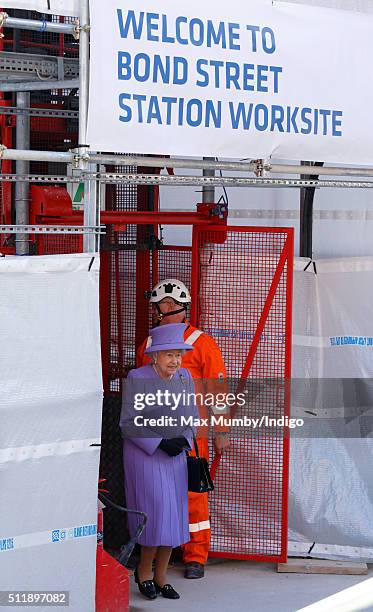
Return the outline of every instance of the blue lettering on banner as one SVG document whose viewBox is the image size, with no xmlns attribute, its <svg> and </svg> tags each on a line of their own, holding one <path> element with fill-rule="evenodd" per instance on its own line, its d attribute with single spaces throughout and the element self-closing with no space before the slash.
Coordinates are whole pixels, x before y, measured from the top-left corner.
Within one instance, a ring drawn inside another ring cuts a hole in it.
<svg viewBox="0 0 373 612">
<path fill-rule="evenodd" d="M 271 94 L 275 96 L 280 93 L 283 75 L 286 70 L 283 66 L 263 62 L 263 57 L 272 60 L 277 50 L 276 32 L 268 25 L 244 24 L 179 15 L 173 18 L 164 14 L 117 8 L 118 33 L 123 41 L 133 40 L 143 42 L 140 52 L 132 53 L 127 50 L 117 50 L 117 81 L 126 83 L 126 90 L 118 95 L 119 112 L 118 117 L 119 122 L 151 125 L 200 127 L 220 129 L 227 123 L 232 130 L 325 136 L 337 138 L 342 136 L 343 111 L 330 108 L 267 103 L 263 96 L 258 100 L 242 96 L 242 100 L 222 99 L 214 92 L 208 100 L 195 94 L 191 97 L 167 95 L 167 89 L 159 95 L 152 95 L 131 89 L 133 85 L 146 83 L 181 87 L 190 85 L 201 88 L 211 88 L 225 92 L 252 92 L 256 94 Z M 186 45 L 201 48 L 201 56 L 194 59 L 172 54 L 152 53 L 153 49 L 159 50 L 160 44 L 179 45 L 179 54 Z M 219 55 L 219 59 L 203 57 L 203 49 L 216 48 L 228 52 L 245 50 L 248 62 L 236 62 Z M 253 61 L 259 52 L 263 63 Z"/>
<path fill-rule="evenodd" d="M 356 346 L 373 347 L 373 337 L 365 336 L 335 336 L 330 338 L 330 346 L 336 347 L 337 346 Z"/>
<path fill-rule="evenodd" d="M 183 45 L 191 44 L 198 47 L 204 45 L 208 48 L 215 46 L 225 49 L 240 50 L 240 24 L 228 22 L 220 22 L 216 24 L 211 20 L 204 21 L 199 18 L 188 18 L 184 16 L 178 16 L 175 20 L 174 31 L 170 34 L 167 16 L 154 13 L 145 13 L 141 11 L 136 15 L 134 9 L 126 12 L 121 9 L 117 9 L 119 32 L 122 39 L 131 37 L 135 40 L 143 39 L 153 42 L 160 42 L 172 44 L 176 42 Z M 274 50 L 274 36 L 273 31 L 268 38 L 266 30 L 270 28 L 263 28 L 262 36 L 263 46 L 267 47 L 269 39 L 269 48 Z M 268 53 L 274 52 L 269 49 Z"/>
<path fill-rule="evenodd" d="M 118 51 L 118 80 L 129 80 L 133 78 L 138 82 L 144 82 L 149 80 L 154 83 L 160 82 L 166 84 L 182 85 L 186 83 L 188 78 L 188 64 L 186 58 L 175 56 L 177 57 L 166 56 L 163 58 L 159 55 L 150 56 L 144 53 L 138 53 L 133 58 L 129 52 Z"/>
<path fill-rule="evenodd" d="M 119 116 L 120 121 L 126 123 L 131 122 L 134 117 L 138 123 L 142 123 L 164 125 L 171 125 L 173 121 L 178 125 L 186 124 L 191 127 L 199 127 L 199 126 L 220 128 L 222 123 L 222 102 L 209 99 L 205 100 L 200 100 L 196 98 L 188 100 L 181 98 L 163 96 L 159 98 L 155 95 L 148 98 L 144 95 L 121 93 L 119 96 L 119 105 L 121 112 Z"/>
<path fill-rule="evenodd" d="M 123 12 L 121 9 L 117 9 L 118 22 L 120 31 L 121 38 L 127 38 L 131 27 L 132 33 L 134 39 L 137 40 L 141 38 L 143 26 L 144 18 L 144 13 L 140 12 L 137 23 L 135 14 L 133 10 L 128 11 L 125 23 L 123 21 Z"/>
<path fill-rule="evenodd" d="M 216 337 L 222 337 L 244 339 L 251 341 L 254 339 L 254 333 L 241 330 L 232 329 L 216 328 L 206 328 L 204 331 L 209 334 Z M 275 342 L 280 344 L 284 343 L 286 338 L 284 334 L 261 334 L 260 340 L 264 342 Z"/>
<path fill-rule="evenodd" d="M 66 529 L 55 529 L 49 532 L 49 541 L 53 543 L 61 542 L 66 540 L 93 536 L 97 535 L 97 524 L 88 524 L 75 527 L 67 531 Z M 16 545 L 16 538 L 12 537 L 7 538 L 0 538 L 0 553 L 18 548 L 23 544 Z M 44 536 L 42 533 L 40 543 L 45 543 Z"/>
<path fill-rule="evenodd" d="M 246 91 L 253 91 L 279 93 L 280 76 L 283 71 L 282 67 L 248 63 L 240 64 L 236 62 L 199 58 L 196 62 L 196 70 L 198 77 L 203 77 L 197 79 L 195 84 L 200 87 L 212 86 L 218 89 L 222 87 L 227 90 L 232 89 Z"/>
<path fill-rule="evenodd" d="M 77 526 L 67 532 L 66 529 L 57 529 L 52 531 L 51 534 L 52 542 L 58 542 L 63 541 L 69 539 L 73 539 L 97 535 L 97 524 L 89 524 L 87 525 L 83 525 Z"/>
<path fill-rule="evenodd" d="M 5 551 L 11 550 L 15 548 L 15 544 L 13 536 L 9 538 L 6 538 L 0 539 L 0 552 Z"/>
<path fill-rule="evenodd" d="M 74 528 L 74 536 L 72 537 L 76 538 L 85 537 L 98 534 L 97 533 L 97 525 L 95 524 L 91 524 L 89 525 L 85 525 L 77 527 Z"/>
<path fill-rule="evenodd" d="M 276 48 L 275 38 L 274 33 L 272 29 L 268 27 L 264 27 L 261 31 L 261 39 L 263 51 L 269 54 L 273 53 Z M 252 51 L 256 52 L 258 50 L 257 37 L 260 31 L 260 27 L 255 25 L 247 25 L 246 29 L 251 32 Z"/>
<path fill-rule="evenodd" d="M 233 129 L 238 129 L 263 131 L 267 130 L 298 134 L 300 132 L 306 134 L 313 132 L 314 134 L 321 133 L 325 135 L 342 136 L 342 131 L 338 129 L 341 123 L 338 117 L 342 116 L 342 112 L 319 109 L 303 108 L 287 106 L 256 104 L 251 103 L 247 104 L 241 102 L 237 103 L 229 102 L 229 107 L 231 122 Z M 308 113 L 312 117 L 307 117 Z"/>
</svg>

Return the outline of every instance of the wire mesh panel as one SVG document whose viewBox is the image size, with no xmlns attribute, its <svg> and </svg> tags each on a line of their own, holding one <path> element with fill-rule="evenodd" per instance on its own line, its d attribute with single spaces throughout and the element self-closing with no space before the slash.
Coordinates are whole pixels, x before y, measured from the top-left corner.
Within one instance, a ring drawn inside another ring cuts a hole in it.
<svg viewBox="0 0 373 612">
<path fill-rule="evenodd" d="M 192 251 L 191 247 L 183 246 L 175 246 L 170 245 L 164 246 L 158 252 L 158 282 L 166 278 L 176 278 L 180 280 L 190 289 L 191 287 L 192 259 Z"/>
<path fill-rule="evenodd" d="M 74 253 L 78 253 L 83 251 L 83 235 L 55 234 L 57 235 L 46 234 L 44 235 L 36 235 L 37 253 L 39 255 L 65 254 Z"/>
<path fill-rule="evenodd" d="M 34 150 L 57 151 L 66 152 L 78 145 L 78 122 L 77 118 L 68 116 L 59 118 L 46 116 L 40 117 L 30 117 L 30 149 Z M 45 92 L 32 92 L 31 99 L 31 106 L 35 108 L 53 109 L 52 110 L 60 109 L 64 111 L 74 110 L 78 110 L 78 99 L 73 90 L 52 90 Z M 51 162 L 30 162 L 30 172 L 37 174 L 50 174 L 61 175 L 66 174 L 68 165 L 64 164 Z"/>
<path fill-rule="evenodd" d="M 1 224 L 8 224 L 11 222 L 10 211 L 11 189 L 11 184 L 6 182 L 0 182 L 0 219 Z M 0 236 L 0 247 L 8 246 L 9 242 L 9 236 L 2 234 Z"/>
<path fill-rule="evenodd" d="M 3 181 L 0 184 L 0 216 L 1 224 L 12 224 L 12 183 Z M 0 142 L 5 146 L 12 149 L 13 143 L 13 130 L 14 120 L 10 117 L 0 114 Z M 14 237 L 4 234 L 0 235 L 0 246 L 3 247 L 14 248 Z M 0 160 L 0 174 L 4 173 L 4 174 L 12 172 L 12 160 Z M 11 103 L 2 99 L 3 94 L 0 94 L 0 112 L 4 106 L 5 107 Z M 2 47 L 0 41 L 0 52 Z"/>
<path fill-rule="evenodd" d="M 123 379 L 131 368 L 135 367 L 135 334 L 136 312 L 136 250 L 124 251 L 116 251 L 111 254 L 110 312 L 109 316 L 110 324 L 110 391 L 120 393 Z"/>
<path fill-rule="evenodd" d="M 237 419 L 229 422 L 231 446 L 227 452 L 214 458 L 212 468 L 215 473 L 215 489 L 210 498 L 211 528 L 212 532 L 211 549 L 213 555 L 276 561 L 286 558 L 288 455 L 288 440 L 286 429 L 277 424 L 288 415 L 289 405 L 288 382 L 290 374 L 292 246 L 293 242 L 292 229 L 240 228 L 195 229 L 193 243 L 193 300 L 196 304 L 192 319 L 199 327 L 214 337 L 221 349 L 228 373 L 230 392 L 243 392 L 244 402 L 236 402 L 226 419 Z"/>
<path fill-rule="evenodd" d="M 110 275 L 108 308 L 109 312 L 108 321 L 110 329 L 109 352 L 109 366 L 110 392 L 120 393 L 122 383 L 129 370 L 135 367 L 136 347 L 146 336 L 151 325 L 150 309 L 147 302 L 145 310 L 139 303 L 139 291 L 141 300 L 144 291 L 150 290 L 154 282 L 154 276 L 160 279 L 170 277 L 180 278 L 189 288 L 191 284 L 191 248 L 167 246 L 156 252 L 157 257 L 151 261 L 149 245 L 144 242 L 144 226 L 128 225 L 125 232 L 117 232 L 110 229 L 104 249 L 110 250 Z M 113 206 L 112 210 L 136 210 L 136 190 L 121 195 L 114 191 L 107 194 L 107 205 Z M 141 317 L 147 325 L 145 325 L 143 334 L 138 334 L 136 323 Z"/>
<path fill-rule="evenodd" d="M 109 253 L 108 276 L 109 274 L 108 293 L 109 291 L 106 307 L 108 309 L 109 359 L 108 371 L 109 381 L 108 391 L 114 393 L 120 393 L 123 380 L 131 368 L 135 367 L 136 323 L 137 303 L 136 305 L 137 285 L 140 281 L 137 276 L 139 253 L 141 246 L 138 242 L 138 227 L 134 225 L 127 225 L 123 232 L 110 225 L 102 248 Z M 106 210 L 117 211 L 136 211 L 138 207 L 137 185 L 107 185 L 106 189 L 105 206 Z M 106 169 L 110 172 L 130 173 L 137 171 L 135 166 L 113 166 Z M 145 282 L 151 283 L 148 277 Z"/>
<path fill-rule="evenodd" d="M 69 116 L 69 111 L 78 111 L 78 90 L 54 89 L 48 90 L 34 91 L 30 93 L 30 107 L 65 111 L 66 117 L 55 118 L 46 116 L 40 117 L 30 116 L 30 150 L 66 151 L 77 146 L 78 142 L 78 118 Z M 4 50 L 21 53 L 46 56 L 56 56 L 79 59 L 79 41 L 69 34 L 38 31 L 16 30 L 5 28 L 5 37 L 2 42 Z M 66 174 L 66 165 L 44 162 L 30 162 L 30 172 L 39 174 Z M 27 11 L 15 9 L 6 9 L 11 16 L 39 20 L 41 15 L 34 11 Z M 74 17 L 47 14 L 42 17 L 47 21 L 69 23 L 75 23 Z M 40 79 L 47 78 L 42 74 L 38 74 Z"/>
</svg>

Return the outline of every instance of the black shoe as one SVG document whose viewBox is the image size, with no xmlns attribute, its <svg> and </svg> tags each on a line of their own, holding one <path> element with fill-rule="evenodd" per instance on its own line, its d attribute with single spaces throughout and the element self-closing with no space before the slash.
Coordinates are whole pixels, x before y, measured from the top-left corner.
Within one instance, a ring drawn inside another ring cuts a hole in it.
<svg viewBox="0 0 373 612">
<path fill-rule="evenodd" d="M 154 581 L 152 580 L 148 580 L 141 582 L 139 580 L 137 569 L 134 572 L 134 577 L 139 589 L 140 593 L 145 597 L 152 600 L 156 598 L 157 597 L 157 593 Z"/>
<path fill-rule="evenodd" d="M 154 583 L 155 587 L 157 593 L 161 593 L 164 598 L 173 599 L 179 599 L 180 595 L 176 591 L 170 584 L 165 584 L 162 588 L 154 579 Z"/>
<path fill-rule="evenodd" d="M 204 576 L 204 565 L 198 562 L 191 562 L 185 564 L 185 568 L 184 577 L 188 579 L 196 579 L 203 578 Z"/>
</svg>

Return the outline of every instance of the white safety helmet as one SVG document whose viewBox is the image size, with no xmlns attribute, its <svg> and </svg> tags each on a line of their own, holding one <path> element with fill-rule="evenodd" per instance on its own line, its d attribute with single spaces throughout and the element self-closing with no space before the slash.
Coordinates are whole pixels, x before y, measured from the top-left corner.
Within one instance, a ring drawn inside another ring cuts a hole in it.
<svg viewBox="0 0 373 612">
<path fill-rule="evenodd" d="M 181 304 L 187 304 L 191 302 L 191 297 L 188 289 L 185 284 L 177 279 L 172 278 L 170 279 L 165 279 L 160 282 L 152 289 L 150 297 L 150 303 L 159 303 L 163 298 L 170 297 L 177 302 Z"/>
</svg>

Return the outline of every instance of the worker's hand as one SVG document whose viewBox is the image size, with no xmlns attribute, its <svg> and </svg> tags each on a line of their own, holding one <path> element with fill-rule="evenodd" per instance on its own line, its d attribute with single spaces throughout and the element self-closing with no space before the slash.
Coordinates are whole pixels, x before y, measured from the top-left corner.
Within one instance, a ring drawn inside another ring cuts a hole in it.
<svg viewBox="0 0 373 612">
<path fill-rule="evenodd" d="M 230 441 L 229 437 L 225 434 L 219 433 L 221 434 L 217 433 L 215 434 L 214 443 L 215 449 L 218 454 L 222 453 L 228 449 L 230 445 Z"/>
</svg>

